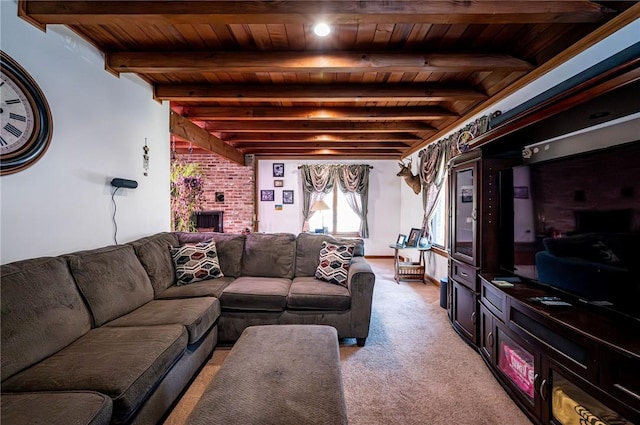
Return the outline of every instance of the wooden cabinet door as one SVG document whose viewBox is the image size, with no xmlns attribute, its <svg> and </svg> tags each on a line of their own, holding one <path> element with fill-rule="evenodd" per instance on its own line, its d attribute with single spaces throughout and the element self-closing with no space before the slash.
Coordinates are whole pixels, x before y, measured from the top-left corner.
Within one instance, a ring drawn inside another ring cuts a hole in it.
<svg viewBox="0 0 640 425">
<path fill-rule="evenodd" d="M 457 330 L 475 345 L 477 341 L 477 298 L 476 293 L 461 285 L 452 279 L 452 284 L 453 323 Z"/>
<path fill-rule="evenodd" d="M 495 353 L 494 349 L 495 335 L 495 331 L 494 318 L 492 314 L 487 308 L 480 304 L 479 315 L 479 339 L 478 343 L 481 355 L 493 366 L 495 365 Z"/>
<path fill-rule="evenodd" d="M 478 195 L 478 160 L 454 166 L 451 171 L 451 246 L 451 256 L 473 266 L 478 265 L 477 234 L 477 220 L 479 200 Z"/>
</svg>

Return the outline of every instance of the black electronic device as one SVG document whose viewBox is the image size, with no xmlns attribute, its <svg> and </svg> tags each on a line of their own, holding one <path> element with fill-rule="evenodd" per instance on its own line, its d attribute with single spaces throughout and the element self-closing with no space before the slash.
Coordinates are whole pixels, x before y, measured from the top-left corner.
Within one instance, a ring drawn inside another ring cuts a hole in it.
<svg viewBox="0 0 640 425">
<path fill-rule="evenodd" d="M 640 271 L 637 264 L 637 247 L 640 242 L 640 201 L 636 196 L 626 197 L 620 195 L 622 188 L 631 187 L 635 194 L 640 180 L 640 166 L 637 159 L 640 154 L 640 141 L 605 149 L 518 166 L 501 172 L 499 177 L 500 219 L 499 232 L 501 269 L 512 273 L 516 276 L 548 286 L 562 293 L 573 296 L 576 300 L 630 316 L 640 321 Z M 578 201 L 575 196 L 576 191 L 582 191 L 585 196 Z"/>
<path fill-rule="evenodd" d="M 134 189 L 138 187 L 138 182 L 134 180 L 130 180 L 121 178 L 115 178 L 111 180 L 111 184 L 113 187 L 120 188 Z"/>
</svg>

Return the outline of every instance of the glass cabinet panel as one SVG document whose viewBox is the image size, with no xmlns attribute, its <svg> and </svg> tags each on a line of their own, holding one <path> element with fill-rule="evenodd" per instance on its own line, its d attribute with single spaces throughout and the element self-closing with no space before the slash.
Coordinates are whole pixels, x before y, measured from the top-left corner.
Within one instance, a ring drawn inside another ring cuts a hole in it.
<svg viewBox="0 0 640 425">
<path fill-rule="evenodd" d="M 521 393 L 527 401 L 533 405 L 535 396 L 535 364 L 534 355 L 505 334 L 499 327 L 498 329 L 498 351 L 497 355 L 498 359 L 498 368 L 506 377 Z"/>
<path fill-rule="evenodd" d="M 453 216 L 453 229 L 452 252 L 453 256 L 471 264 L 475 264 L 475 236 L 476 214 L 476 201 L 475 162 L 474 164 L 461 167 L 453 170 L 454 191 L 453 195 L 455 212 Z"/>
<path fill-rule="evenodd" d="M 552 387 L 551 416 L 555 422 L 564 425 L 598 424 L 623 425 L 632 425 L 632 422 L 630 422 L 585 392 L 581 388 L 564 377 L 557 370 L 551 369 L 551 376 Z"/>
</svg>

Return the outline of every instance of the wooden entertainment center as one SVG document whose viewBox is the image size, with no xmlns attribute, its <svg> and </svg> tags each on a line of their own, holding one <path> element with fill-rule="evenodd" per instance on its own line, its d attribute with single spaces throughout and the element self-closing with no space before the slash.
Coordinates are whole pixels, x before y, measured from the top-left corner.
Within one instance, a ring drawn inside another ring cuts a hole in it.
<svg viewBox="0 0 640 425">
<path fill-rule="evenodd" d="M 612 111 L 610 119 L 640 112 L 637 100 L 631 100 L 631 105 L 615 105 L 617 94 L 621 100 L 640 96 L 640 59 L 636 58 L 618 65 L 548 98 L 493 128 L 473 141 L 471 151 L 453 158 L 449 165 L 450 234 L 447 309 L 453 327 L 467 343 L 476 348 L 498 381 L 534 423 L 564 425 L 576 423 L 640 424 L 640 320 L 587 303 L 577 297 L 511 274 L 501 267 L 501 214 L 498 187 L 499 172 L 522 163 L 521 152 L 524 146 L 594 125 L 585 118 L 606 109 Z M 510 280 L 507 284 L 493 283 L 504 279 Z M 540 297 L 554 297 L 548 301 Z"/>
<path fill-rule="evenodd" d="M 480 274 L 481 290 L 478 321 L 479 326 L 478 345 L 481 355 L 499 381 L 520 407 L 539 423 L 556 423 L 553 418 L 565 413 L 562 409 L 571 408 L 572 401 L 602 418 L 617 419 L 613 423 L 640 423 L 640 327 L 636 324 L 616 318 L 604 312 L 598 312 L 573 300 L 568 300 L 571 306 L 546 306 L 530 298 L 558 295 L 538 285 L 517 282 L 513 288 L 498 288 L 491 282 L 496 276 Z"/>
</svg>

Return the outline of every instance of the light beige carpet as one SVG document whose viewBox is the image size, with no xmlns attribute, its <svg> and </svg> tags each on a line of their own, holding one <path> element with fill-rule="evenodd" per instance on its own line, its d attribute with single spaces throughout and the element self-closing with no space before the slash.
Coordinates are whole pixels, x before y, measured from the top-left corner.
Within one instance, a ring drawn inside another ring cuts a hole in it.
<svg viewBox="0 0 640 425">
<path fill-rule="evenodd" d="M 349 423 L 355 425 L 400 424 L 404 425 L 501 424 L 518 425 L 531 423 L 499 385 L 476 351 L 463 342 L 448 322 L 446 311 L 439 306 L 439 288 L 431 284 L 403 282 L 399 285 L 394 282 L 392 260 L 370 260 L 376 274 L 376 283 L 370 334 L 365 347 L 357 347 L 354 340 L 348 339 L 341 341 L 340 352 Z M 166 421 L 164 425 L 182 425 L 230 349 L 218 349 Z"/>
</svg>

